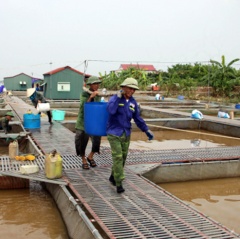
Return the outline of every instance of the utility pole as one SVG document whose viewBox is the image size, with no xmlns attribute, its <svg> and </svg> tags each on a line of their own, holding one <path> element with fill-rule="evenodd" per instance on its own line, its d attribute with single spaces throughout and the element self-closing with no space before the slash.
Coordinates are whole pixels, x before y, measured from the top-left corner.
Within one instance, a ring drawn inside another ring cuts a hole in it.
<svg viewBox="0 0 240 239">
<path fill-rule="evenodd" d="M 50 94 L 49 92 L 49 97 L 52 101 L 52 87 L 51 76 L 52 66 L 52 62 L 48 63 L 50 64 L 50 75 L 49 82 L 49 86 Z"/>
</svg>

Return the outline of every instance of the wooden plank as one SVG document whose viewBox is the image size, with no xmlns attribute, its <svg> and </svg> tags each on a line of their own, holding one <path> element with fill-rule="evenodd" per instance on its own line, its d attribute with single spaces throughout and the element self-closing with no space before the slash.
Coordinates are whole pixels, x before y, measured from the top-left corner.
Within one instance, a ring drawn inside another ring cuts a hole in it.
<svg viewBox="0 0 240 239">
<path fill-rule="evenodd" d="M 6 139 L 7 138 L 15 139 L 19 137 L 25 137 L 30 134 L 32 133 L 30 132 L 25 132 L 13 133 L 9 133 L 5 134 L 4 132 L 0 132 L 0 138 Z"/>
</svg>

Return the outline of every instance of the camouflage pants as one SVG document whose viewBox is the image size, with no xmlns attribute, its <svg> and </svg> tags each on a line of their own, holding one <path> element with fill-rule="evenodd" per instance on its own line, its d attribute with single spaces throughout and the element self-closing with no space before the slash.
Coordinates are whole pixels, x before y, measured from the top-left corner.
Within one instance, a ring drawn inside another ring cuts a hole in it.
<svg viewBox="0 0 240 239">
<path fill-rule="evenodd" d="M 112 171 L 112 175 L 113 175 L 117 186 L 120 186 L 125 177 L 124 172 L 124 167 L 126 160 L 128 152 L 130 141 L 130 136 L 126 137 L 125 132 L 123 135 L 119 137 L 120 136 L 108 135 L 107 137 L 111 147 L 112 157 L 113 162 Z"/>
</svg>

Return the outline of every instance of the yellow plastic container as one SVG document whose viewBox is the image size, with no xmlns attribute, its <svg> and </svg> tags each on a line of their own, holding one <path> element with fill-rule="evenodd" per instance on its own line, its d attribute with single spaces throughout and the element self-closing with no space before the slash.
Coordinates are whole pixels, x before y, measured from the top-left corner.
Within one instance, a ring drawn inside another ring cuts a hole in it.
<svg viewBox="0 0 240 239">
<path fill-rule="evenodd" d="M 62 159 L 60 154 L 55 150 L 53 150 L 50 154 L 46 155 L 45 162 L 45 171 L 46 177 L 50 179 L 54 179 L 61 178 L 62 176 Z"/>
<path fill-rule="evenodd" d="M 19 151 L 18 141 L 16 140 L 12 142 L 9 144 L 9 158 L 12 159 L 16 159 L 14 158 L 18 155 Z"/>
</svg>

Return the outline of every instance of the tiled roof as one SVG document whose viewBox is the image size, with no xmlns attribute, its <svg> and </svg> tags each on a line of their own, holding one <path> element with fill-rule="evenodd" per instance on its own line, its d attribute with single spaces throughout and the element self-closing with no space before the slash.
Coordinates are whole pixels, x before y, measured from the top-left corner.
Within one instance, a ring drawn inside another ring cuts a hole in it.
<svg viewBox="0 0 240 239">
<path fill-rule="evenodd" d="M 42 74 L 45 75 L 52 75 L 62 71 L 66 69 L 69 69 L 76 72 L 77 73 L 81 75 L 83 75 L 85 74 L 81 72 L 76 70 L 76 69 L 73 68 L 69 66 L 65 66 L 65 67 L 58 68 L 49 72 Z M 86 74 L 85 75 L 86 77 L 90 77 L 90 75 Z"/>
<path fill-rule="evenodd" d="M 121 64 L 120 67 L 120 69 L 125 70 L 127 70 L 129 68 L 134 68 L 141 69 L 147 71 L 156 71 L 155 67 L 152 65 L 135 64 L 134 64 Z"/>
</svg>

